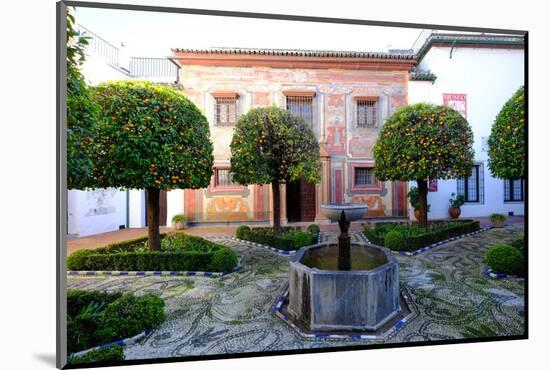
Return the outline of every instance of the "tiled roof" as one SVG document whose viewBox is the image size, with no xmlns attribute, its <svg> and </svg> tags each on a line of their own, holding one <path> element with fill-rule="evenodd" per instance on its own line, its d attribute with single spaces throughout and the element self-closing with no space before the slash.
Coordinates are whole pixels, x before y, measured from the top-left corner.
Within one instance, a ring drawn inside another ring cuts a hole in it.
<svg viewBox="0 0 550 370">
<path fill-rule="evenodd" d="M 182 49 L 178 48 L 172 49 L 172 52 L 177 53 L 195 53 L 218 54 L 262 55 L 285 56 L 314 57 L 331 57 L 354 58 L 383 59 L 414 60 L 414 55 L 410 53 L 394 53 L 359 51 L 318 50 L 290 49 L 268 49 L 246 48 L 224 48 L 196 49 Z"/>
</svg>

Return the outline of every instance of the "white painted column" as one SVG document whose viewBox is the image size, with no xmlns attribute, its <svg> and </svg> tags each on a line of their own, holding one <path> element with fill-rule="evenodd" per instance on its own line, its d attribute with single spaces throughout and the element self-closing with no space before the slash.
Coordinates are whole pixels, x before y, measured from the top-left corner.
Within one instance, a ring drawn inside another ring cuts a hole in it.
<svg viewBox="0 0 550 370">
<path fill-rule="evenodd" d="M 184 191 L 180 189 L 178 189 L 167 192 L 167 221 L 166 225 L 171 227 L 172 223 L 172 217 L 177 214 L 184 212 Z"/>
</svg>

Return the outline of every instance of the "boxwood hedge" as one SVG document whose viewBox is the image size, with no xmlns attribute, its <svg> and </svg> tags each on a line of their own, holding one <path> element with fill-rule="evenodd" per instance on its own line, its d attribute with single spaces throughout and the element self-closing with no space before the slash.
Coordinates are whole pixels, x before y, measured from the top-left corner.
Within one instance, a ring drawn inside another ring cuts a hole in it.
<svg viewBox="0 0 550 370">
<path fill-rule="evenodd" d="M 469 220 L 431 222 L 428 229 L 421 228 L 414 224 L 381 222 L 364 228 L 364 233 L 371 242 L 375 244 L 385 246 L 385 238 L 386 234 L 392 231 L 398 231 L 403 235 L 405 239 L 400 251 L 414 251 L 443 240 L 480 230 L 479 221 Z"/>
<path fill-rule="evenodd" d="M 524 271 L 524 257 L 520 250 L 513 246 L 501 244 L 503 245 L 495 245 L 490 248 L 489 249 L 486 254 L 486 260 L 494 273 L 502 273 L 515 275 Z"/>
<path fill-rule="evenodd" d="M 160 324 L 165 319 L 164 306 L 164 301 L 159 297 L 149 294 L 138 296 L 128 293 L 124 294 L 95 291 L 69 290 L 67 294 L 67 347 L 68 353 L 77 352 L 108 343 L 134 336 L 145 330 L 150 329 Z M 105 354 L 96 354 L 100 357 Z"/>
<path fill-rule="evenodd" d="M 224 272 L 231 271 L 237 264 L 237 257 L 234 251 L 227 247 L 196 236 L 191 236 L 178 232 L 161 235 L 161 251 L 149 251 L 145 246 L 146 238 L 135 239 L 92 250 L 80 250 L 73 253 L 67 258 L 67 269 L 72 270 L 79 270 L 98 271 L 102 270 L 129 271 L 201 271 Z"/>
<path fill-rule="evenodd" d="M 315 244 L 317 241 L 318 233 L 315 228 L 308 228 L 308 232 L 303 232 L 300 227 L 283 227 L 283 233 L 278 235 L 274 233 L 273 228 L 267 227 L 256 227 L 245 229 L 237 230 L 237 238 L 250 241 L 257 243 L 267 245 L 282 250 L 295 250 L 307 245 Z"/>
<path fill-rule="evenodd" d="M 99 363 L 117 361 L 121 361 L 125 359 L 123 347 L 117 344 L 113 344 L 99 349 L 95 349 L 88 352 L 82 356 L 78 357 L 69 357 L 68 364 L 80 364 Z"/>
</svg>

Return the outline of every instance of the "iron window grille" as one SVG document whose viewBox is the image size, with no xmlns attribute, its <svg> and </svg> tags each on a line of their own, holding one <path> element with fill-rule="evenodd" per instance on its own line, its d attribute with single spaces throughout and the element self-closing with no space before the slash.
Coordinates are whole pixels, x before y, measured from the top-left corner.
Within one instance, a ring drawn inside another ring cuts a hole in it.
<svg viewBox="0 0 550 370">
<path fill-rule="evenodd" d="M 238 186 L 238 184 L 234 181 L 229 169 L 215 169 L 215 185 L 218 186 Z"/>
<path fill-rule="evenodd" d="M 356 99 L 356 119 L 357 127 L 375 127 L 377 120 L 377 101 L 374 99 Z"/>
<path fill-rule="evenodd" d="M 313 96 L 286 96 L 286 106 L 287 110 L 294 114 L 301 116 L 311 128 L 313 124 Z"/>
<path fill-rule="evenodd" d="M 465 196 L 465 202 L 470 203 L 484 203 L 484 188 L 483 173 L 483 169 L 481 165 L 473 165 L 471 175 L 465 178 L 461 178 L 457 180 L 457 193 Z"/>
<path fill-rule="evenodd" d="M 375 184 L 375 180 L 374 169 L 372 168 L 362 167 L 358 167 L 354 169 L 354 182 L 355 186 L 368 186 L 373 185 Z"/>
<path fill-rule="evenodd" d="M 524 201 L 524 182 L 520 179 L 505 179 L 504 182 L 504 201 Z"/>
<path fill-rule="evenodd" d="M 234 126 L 237 118 L 237 97 L 215 97 L 214 118 L 216 126 Z"/>
</svg>

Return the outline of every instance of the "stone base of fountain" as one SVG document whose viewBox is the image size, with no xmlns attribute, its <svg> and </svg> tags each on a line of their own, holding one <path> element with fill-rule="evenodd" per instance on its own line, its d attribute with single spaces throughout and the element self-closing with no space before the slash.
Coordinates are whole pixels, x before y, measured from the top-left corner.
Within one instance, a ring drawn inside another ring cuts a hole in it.
<svg viewBox="0 0 550 370">
<path fill-rule="evenodd" d="M 300 250 L 290 263 L 288 316 L 297 324 L 314 331 L 376 331 L 400 315 L 401 309 L 399 294 L 399 265 L 391 253 L 387 248 L 361 244 L 351 244 L 351 268 L 347 271 L 338 270 L 338 247 L 332 243 L 323 243 Z"/>
<path fill-rule="evenodd" d="M 381 325 L 375 330 L 346 330 L 342 329 L 326 330 L 318 330 L 312 329 L 305 321 L 295 319 L 288 310 L 289 304 L 289 291 L 287 286 L 279 300 L 274 307 L 274 312 L 276 316 L 285 321 L 299 334 L 305 337 L 316 338 L 316 337 L 341 339 L 343 338 L 376 340 L 383 339 L 395 331 L 400 329 L 403 325 L 415 315 L 414 307 L 408 293 L 404 289 L 400 292 L 399 299 L 399 303 L 401 310 L 392 318 Z"/>
</svg>

